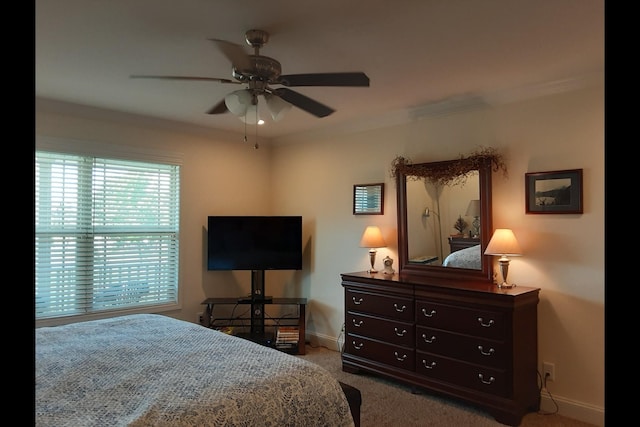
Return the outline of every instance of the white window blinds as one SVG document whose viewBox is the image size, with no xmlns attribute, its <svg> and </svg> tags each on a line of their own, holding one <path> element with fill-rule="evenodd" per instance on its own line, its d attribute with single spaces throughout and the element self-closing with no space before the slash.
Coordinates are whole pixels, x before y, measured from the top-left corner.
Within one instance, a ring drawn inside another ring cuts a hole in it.
<svg viewBox="0 0 640 427">
<path fill-rule="evenodd" d="M 37 151 L 35 169 L 35 302 L 36 319 L 41 319 L 172 303 L 177 303 L 178 287 L 179 219 L 179 166 Z"/>
</svg>

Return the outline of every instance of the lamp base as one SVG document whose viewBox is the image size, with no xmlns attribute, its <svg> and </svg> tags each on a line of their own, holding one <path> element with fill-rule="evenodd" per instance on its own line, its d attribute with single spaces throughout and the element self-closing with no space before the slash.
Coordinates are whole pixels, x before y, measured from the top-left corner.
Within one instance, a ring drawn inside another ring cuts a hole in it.
<svg viewBox="0 0 640 427">
<path fill-rule="evenodd" d="M 373 274 L 378 272 L 374 267 L 375 263 L 376 253 L 377 252 L 375 248 L 371 248 L 369 251 L 371 269 L 368 270 L 369 273 Z"/>
<path fill-rule="evenodd" d="M 499 265 L 503 279 L 502 283 L 498 284 L 498 288 L 511 288 L 515 287 L 515 284 L 508 284 L 506 280 L 507 279 L 508 271 L 510 261 L 504 254 L 499 260 Z"/>
<path fill-rule="evenodd" d="M 502 289 L 503 288 L 509 289 L 512 288 L 516 287 L 516 285 L 512 283 L 513 284 L 509 284 L 505 282 L 498 284 L 497 287 Z"/>
</svg>

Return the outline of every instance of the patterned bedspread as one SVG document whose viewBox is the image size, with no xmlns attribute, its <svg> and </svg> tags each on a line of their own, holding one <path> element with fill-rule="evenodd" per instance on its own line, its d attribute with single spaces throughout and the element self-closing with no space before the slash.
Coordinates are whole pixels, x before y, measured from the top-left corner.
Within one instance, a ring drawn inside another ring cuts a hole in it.
<svg viewBox="0 0 640 427">
<path fill-rule="evenodd" d="M 160 315 L 141 314 L 36 329 L 35 354 L 36 381 L 35 398 L 36 426 L 293 426 L 354 426 L 348 404 L 337 380 L 321 367 L 301 358 L 191 323 Z"/>
<path fill-rule="evenodd" d="M 448 255 L 443 262 L 443 266 L 456 267 L 460 268 L 475 269 L 482 270 L 481 259 L 481 245 L 475 245 L 473 246 L 456 251 Z"/>
</svg>

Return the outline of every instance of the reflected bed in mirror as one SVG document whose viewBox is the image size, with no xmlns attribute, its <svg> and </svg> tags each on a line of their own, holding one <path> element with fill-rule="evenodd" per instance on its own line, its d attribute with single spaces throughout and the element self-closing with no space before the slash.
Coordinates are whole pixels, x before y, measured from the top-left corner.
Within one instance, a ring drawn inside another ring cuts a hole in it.
<svg viewBox="0 0 640 427">
<path fill-rule="evenodd" d="M 492 281 L 493 269 L 490 257 L 482 255 L 492 232 L 491 197 L 491 158 L 476 158 L 464 158 L 448 161 L 411 164 L 402 159 L 399 164 L 397 158 L 394 167 L 397 186 L 399 268 L 401 273 L 458 279 L 472 279 Z M 451 170 L 459 174 L 453 177 L 445 177 Z"/>
<path fill-rule="evenodd" d="M 478 171 L 471 171 L 463 184 L 444 186 L 438 185 L 427 179 L 406 179 L 407 234 L 411 238 L 407 241 L 408 257 L 409 263 L 419 263 L 424 264 L 424 259 L 431 260 L 427 263 L 433 266 L 444 265 L 444 260 L 452 253 L 467 246 L 463 242 L 459 248 L 452 244 L 452 237 L 458 241 L 465 240 L 474 241 L 479 245 L 479 238 L 472 239 L 479 233 L 471 229 L 474 218 L 465 216 L 470 201 L 479 199 L 479 192 Z M 474 263 L 452 264 L 459 267 L 481 269 L 481 259 Z"/>
</svg>

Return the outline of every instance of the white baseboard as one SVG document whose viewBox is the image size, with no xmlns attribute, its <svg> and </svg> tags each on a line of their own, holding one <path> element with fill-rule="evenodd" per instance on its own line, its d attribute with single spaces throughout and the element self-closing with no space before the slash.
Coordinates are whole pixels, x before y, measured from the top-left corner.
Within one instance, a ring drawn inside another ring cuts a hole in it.
<svg viewBox="0 0 640 427">
<path fill-rule="evenodd" d="M 557 414 L 601 427 L 605 426 L 605 412 L 604 408 L 598 407 L 559 396 L 553 395 L 553 401 L 544 389 L 541 393 L 541 412 L 555 412 L 557 403 Z"/>
<path fill-rule="evenodd" d="M 307 335 L 306 337 L 308 342 L 313 346 L 317 346 L 324 347 L 330 350 L 338 352 L 340 351 L 340 348 L 338 340 L 335 336 L 331 336 L 320 334 L 310 334 L 307 330 Z"/>
<path fill-rule="evenodd" d="M 559 396 L 553 395 L 553 401 L 545 390 L 541 391 L 541 412 L 556 412 L 556 406 L 554 400 L 558 406 L 557 414 L 570 418 L 595 425 L 601 427 L 605 425 L 605 409 Z M 321 334 L 309 333 L 307 330 L 307 340 L 313 346 L 318 346 L 325 347 L 336 352 L 340 351 L 338 338 L 331 336 Z"/>
</svg>

